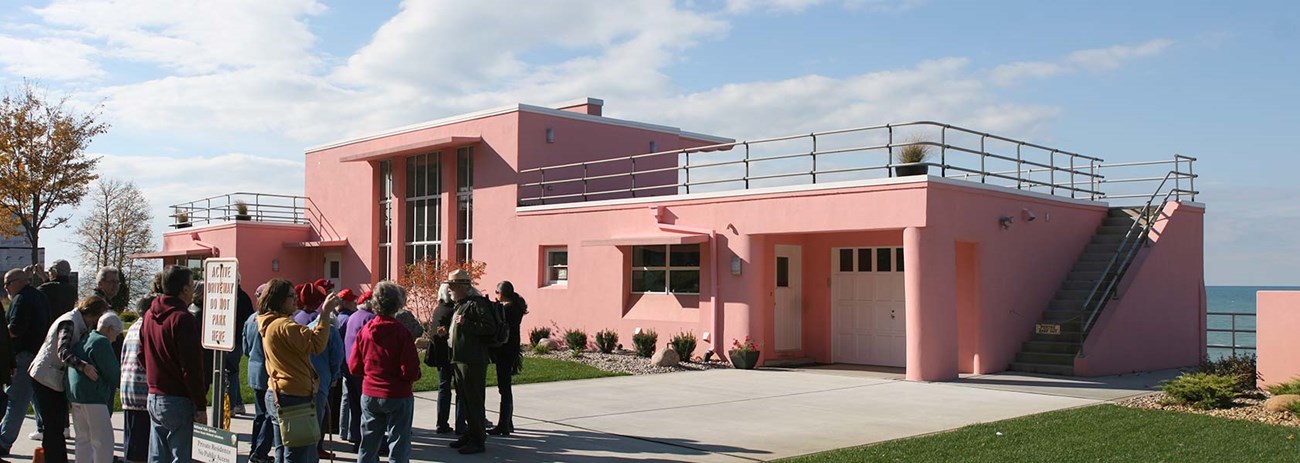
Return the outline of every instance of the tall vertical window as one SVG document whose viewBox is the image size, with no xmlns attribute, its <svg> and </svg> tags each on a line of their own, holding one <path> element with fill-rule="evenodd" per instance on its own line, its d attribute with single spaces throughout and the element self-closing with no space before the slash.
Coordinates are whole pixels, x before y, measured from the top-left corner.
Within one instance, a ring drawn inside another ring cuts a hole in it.
<svg viewBox="0 0 1300 463">
<path fill-rule="evenodd" d="M 404 263 L 408 266 L 426 258 L 437 260 L 441 258 L 441 186 L 440 151 L 435 153 L 410 156 L 406 158 L 406 188 L 405 209 L 406 215 L 404 249 Z"/>
<path fill-rule="evenodd" d="M 671 293 L 698 294 L 700 287 L 700 245 L 675 245 L 669 246 L 658 245 L 654 246 L 633 246 L 631 269 L 632 293 Z"/>
<path fill-rule="evenodd" d="M 379 163 L 379 181 L 380 185 L 379 204 L 380 222 L 377 253 L 379 258 L 377 273 L 380 280 L 390 279 L 391 240 L 392 224 L 392 204 L 393 182 L 391 161 L 386 160 Z"/>
<path fill-rule="evenodd" d="M 457 193 L 456 191 L 458 217 L 457 221 L 456 250 L 457 260 L 462 262 L 472 260 L 473 234 L 473 146 L 457 148 Z"/>
</svg>

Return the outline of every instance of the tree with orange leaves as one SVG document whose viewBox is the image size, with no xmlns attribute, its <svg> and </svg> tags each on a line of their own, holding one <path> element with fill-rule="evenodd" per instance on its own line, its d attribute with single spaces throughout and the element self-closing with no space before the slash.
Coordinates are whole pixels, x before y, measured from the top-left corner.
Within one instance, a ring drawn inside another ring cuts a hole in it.
<svg viewBox="0 0 1300 463">
<path fill-rule="evenodd" d="M 55 228 L 67 222 L 71 216 L 56 216 L 55 211 L 64 206 L 76 206 L 87 193 L 90 186 L 98 177 L 96 169 L 100 158 L 88 156 L 85 151 L 94 137 L 107 132 L 108 124 L 98 120 L 100 116 L 97 108 L 87 113 L 81 113 L 69 107 L 67 96 L 51 101 L 43 90 L 26 81 L 16 92 L 7 92 L 0 101 L 0 232 L 11 237 L 22 232 L 32 244 L 32 263 L 38 263 L 39 234 L 43 230 Z"/>
<path fill-rule="evenodd" d="M 431 316 L 438 303 L 436 298 L 439 287 L 451 272 L 457 270 L 463 270 L 468 272 L 475 286 L 486 271 L 486 263 L 472 260 L 463 262 L 425 258 L 408 265 L 398 282 L 407 289 L 407 308 L 423 323 L 428 323 Z M 426 330 L 427 334 L 434 330 Z"/>
</svg>

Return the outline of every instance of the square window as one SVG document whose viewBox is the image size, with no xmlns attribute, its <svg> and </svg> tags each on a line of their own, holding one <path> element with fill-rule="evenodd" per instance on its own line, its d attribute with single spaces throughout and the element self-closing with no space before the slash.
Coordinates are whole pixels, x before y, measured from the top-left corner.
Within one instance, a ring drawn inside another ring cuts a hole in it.
<svg viewBox="0 0 1300 463">
<path fill-rule="evenodd" d="M 545 250 L 545 266 L 546 284 L 550 285 L 563 284 L 567 284 L 568 276 L 568 266 L 567 247 L 558 247 Z"/>
<path fill-rule="evenodd" d="M 891 264 L 891 253 L 889 248 L 880 248 L 876 250 L 876 271 L 881 272 L 891 272 L 892 265 Z"/>
<path fill-rule="evenodd" d="M 646 293 L 661 293 L 666 291 L 666 270 L 632 270 L 632 291 Z"/>
<path fill-rule="evenodd" d="M 632 267 L 663 267 L 666 263 L 666 246 L 634 246 L 633 250 Z"/>
<path fill-rule="evenodd" d="M 700 287 L 700 276 L 698 270 L 672 270 L 669 275 L 669 292 L 674 293 L 698 294 Z"/>
<path fill-rule="evenodd" d="M 859 248 L 857 251 L 858 256 L 859 272 L 869 272 L 872 270 L 871 253 L 871 248 Z"/>
<path fill-rule="evenodd" d="M 853 249 L 839 249 L 839 272 L 850 272 L 854 271 Z"/>
</svg>

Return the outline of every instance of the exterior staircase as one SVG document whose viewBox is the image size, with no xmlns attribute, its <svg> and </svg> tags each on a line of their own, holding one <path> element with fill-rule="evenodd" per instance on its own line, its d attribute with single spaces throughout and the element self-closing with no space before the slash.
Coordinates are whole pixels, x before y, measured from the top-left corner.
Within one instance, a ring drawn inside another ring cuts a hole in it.
<svg viewBox="0 0 1300 463">
<path fill-rule="evenodd" d="M 1074 373 L 1074 361 L 1080 349 L 1086 334 L 1083 329 L 1091 313 L 1085 305 L 1090 294 L 1100 281 L 1102 289 L 1112 280 L 1122 278 L 1127 268 L 1121 268 L 1108 275 L 1105 269 L 1120 251 L 1128 251 L 1133 244 L 1124 244 L 1130 232 L 1139 233 L 1143 222 L 1137 227 L 1133 226 L 1141 215 L 1141 207 L 1117 208 L 1109 209 L 1107 218 L 1101 224 L 1041 317 L 1040 324 L 1060 324 L 1060 334 L 1039 334 L 1036 329 L 1030 340 L 1022 343 L 1022 348 L 1009 368 L 1015 371 L 1070 376 Z M 1105 294 L 1100 300 L 1109 300 L 1114 294 Z"/>
</svg>

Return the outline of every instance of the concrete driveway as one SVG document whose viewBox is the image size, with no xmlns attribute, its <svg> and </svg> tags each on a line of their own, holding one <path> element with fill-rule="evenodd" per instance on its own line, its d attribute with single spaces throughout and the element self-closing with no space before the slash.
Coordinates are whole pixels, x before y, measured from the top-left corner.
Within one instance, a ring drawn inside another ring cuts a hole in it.
<svg viewBox="0 0 1300 463">
<path fill-rule="evenodd" d="M 898 373 L 831 367 L 785 370 L 722 370 L 586 380 L 516 386 L 516 435 L 490 439 L 488 453 L 465 457 L 446 447 L 451 437 L 432 434 L 436 421 L 436 393 L 417 394 L 413 459 L 419 461 L 586 462 L 590 461 L 701 462 L 763 461 L 949 430 L 972 424 L 1100 403 L 1149 392 L 1161 380 L 1175 376 L 1175 371 L 1082 380 L 1006 374 L 965 377 L 958 381 L 942 383 L 905 382 Z M 11 461 L 28 461 L 36 442 L 25 437 L 35 426 L 30 419 L 15 446 Z M 341 461 L 355 461 L 343 443 L 330 443 Z M 237 432 L 247 433 L 252 422 L 243 416 L 233 425 Z M 489 409 L 495 410 L 498 400 L 493 389 L 488 397 Z M 113 416 L 120 430 L 121 413 Z"/>
</svg>

